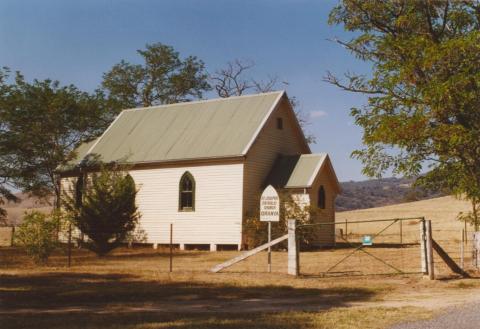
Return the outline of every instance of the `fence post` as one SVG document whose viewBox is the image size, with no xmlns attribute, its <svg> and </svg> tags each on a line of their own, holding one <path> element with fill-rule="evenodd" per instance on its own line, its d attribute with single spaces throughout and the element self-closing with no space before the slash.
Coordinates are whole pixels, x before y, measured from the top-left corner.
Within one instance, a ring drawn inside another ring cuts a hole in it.
<svg viewBox="0 0 480 329">
<path fill-rule="evenodd" d="M 402 225 L 403 221 L 402 220 L 398 221 L 400 222 L 400 244 L 402 248 L 403 246 L 403 223 Z"/>
<path fill-rule="evenodd" d="M 68 233 L 67 258 L 67 267 L 70 268 L 71 266 L 71 253 L 72 245 L 71 247 L 72 241 L 72 225 L 73 224 L 69 223 Z"/>
<path fill-rule="evenodd" d="M 299 248 L 298 240 L 296 234 L 296 219 L 289 219 L 288 222 L 288 274 L 290 275 L 299 276 Z"/>
<path fill-rule="evenodd" d="M 12 225 L 11 236 L 11 245 L 13 248 L 14 244 L 14 239 L 15 231 L 15 227 L 16 226 Z"/>
<path fill-rule="evenodd" d="M 464 225 L 465 237 L 465 242 L 468 243 L 468 236 L 467 225 L 467 221 L 464 221 Z"/>
<path fill-rule="evenodd" d="M 429 279 L 431 280 L 435 280 L 434 269 L 433 250 L 432 235 L 431 220 L 428 220 L 424 223 L 426 223 L 426 238 L 427 258 L 427 264 Z"/>
<path fill-rule="evenodd" d="M 424 275 L 428 274 L 427 268 L 426 255 L 426 243 L 425 245 L 426 237 L 426 233 L 425 220 L 420 221 L 420 244 L 421 264 L 421 273 Z"/>
<path fill-rule="evenodd" d="M 267 251 L 268 255 L 267 263 L 268 263 L 267 269 L 270 274 L 272 269 L 271 258 L 271 247 L 269 246 Z M 269 221 L 268 224 L 268 243 L 272 242 L 271 241 L 271 221 Z"/>
<path fill-rule="evenodd" d="M 473 232 L 472 237 L 472 246 L 473 250 L 472 251 L 473 255 L 472 260 L 473 266 L 478 269 L 479 267 L 480 251 L 479 253 L 480 245 L 480 232 Z"/>
<path fill-rule="evenodd" d="M 465 235 L 465 231 L 466 230 L 462 229 L 461 236 L 460 253 L 461 260 L 460 262 L 460 266 L 463 271 L 464 269 L 464 251 Z"/>
<path fill-rule="evenodd" d="M 172 272 L 173 270 L 173 223 L 170 223 L 170 245 L 169 262 L 169 272 Z"/>
</svg>

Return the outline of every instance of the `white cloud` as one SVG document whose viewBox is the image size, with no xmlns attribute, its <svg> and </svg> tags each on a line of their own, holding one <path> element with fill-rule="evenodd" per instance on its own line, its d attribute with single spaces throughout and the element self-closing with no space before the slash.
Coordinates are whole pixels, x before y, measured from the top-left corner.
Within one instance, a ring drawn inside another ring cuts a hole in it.
<svg viewBox="0 0 480 329">
<path fill-rule="evenodd" d="M 313 118 L 318 118 L 327 116 L 328 114 L 327 112 L 320 110 L 316 110 L 318 111 L 311 111 L 310 113 L 310 117 Z"/>
</svg>

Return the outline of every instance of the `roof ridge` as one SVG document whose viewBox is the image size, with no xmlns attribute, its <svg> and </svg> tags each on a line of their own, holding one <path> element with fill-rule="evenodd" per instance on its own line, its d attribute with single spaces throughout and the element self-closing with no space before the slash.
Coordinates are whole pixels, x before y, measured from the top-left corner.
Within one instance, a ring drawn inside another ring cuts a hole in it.
<svg viewBox="0 0 480 329">
<path fill-rule="evenodd" d="M 146 107 L 132 108 L 122 110 L 120 113 L 125 112 L 132 111 L 136 111 L 156 109 L 172 107 L 189 104 L 197 104 L 213 102 L 221 101 L 225 101 L 233 99 L 253 97 L 258 97 L 273 94 L 282 94 L 286 91 L 282 90 L 277 90 L 279 91 L 274 91 L 261 93 L 244 95 L 236 96 L 232 96 L 223 98 L 221 97 L 209 99 L 198 100 L 187 102 L 181 102 L 169 104 L 165 104 Z"/>
<path fill-rule="evenodd" d="M 281 154 L 280 157 L 306 157 L 325 156 L 329 154 L 325 152 L 319 152 L 321 153 L 317 153 L 299 154 Z"/>
<path fill-rule="evenodd" d="M 305 157 L 320 156 L 324 156 L 328 154 L 325 152 L 321 152 L 319 153 L 314 153 L 306 154 L 302 154 L 299 156 Z"/>
</svg>

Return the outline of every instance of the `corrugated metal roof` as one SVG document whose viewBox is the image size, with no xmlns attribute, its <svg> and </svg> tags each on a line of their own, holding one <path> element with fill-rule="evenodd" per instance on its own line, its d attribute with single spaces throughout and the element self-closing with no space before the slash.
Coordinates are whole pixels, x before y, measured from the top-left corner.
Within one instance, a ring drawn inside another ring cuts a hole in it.
<svg viewBox="0 0 480 329">
<path fill-rule="evenodd" d="M 175 104 L 137 109 L 124 110 L 98 140 L 90 148 L 87 154 L 98 155 L 103 162 L 119 161 L 133 163 L 155 162 L 205 158 L 212 158 L 238 156 L 244 155 L 266 120 L 285 92 L 281 91 L 261 94 Z"/>
<path fill-rule="evenodd" d="M 95 139 L 81 144 L 74 150 L 75 154 L 75 157 L 69 161 L 66 165 L 60 166 L 56 169 L 60 171 L 73 169 L 87 154 L 91 147 L 96 143 L 97 139 Z"/>
<path fill-rule="evenodd" d="M 277 188 L 306 188 L 310 187 L 328 155 L 321 153 L 323 154 L 309 154 L 285 156 L 280 156 L 277 160 L 272 169 L 267 180 L 267 185 L 270 184 Z"/>
</svg>

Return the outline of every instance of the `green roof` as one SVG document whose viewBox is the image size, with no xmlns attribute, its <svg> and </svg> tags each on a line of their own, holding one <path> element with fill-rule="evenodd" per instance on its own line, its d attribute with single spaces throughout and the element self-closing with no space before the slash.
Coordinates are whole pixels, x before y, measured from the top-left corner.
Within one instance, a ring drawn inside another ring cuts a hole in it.
<svg viewBox="0 0 480 329">
<path fill-rule="evenodd" d="M 60 166 L 56 169 L 60 171 L 61 171 L 73 169 L 82 159 L 84 159 L 91 147 L 96 143 L 97 139 L 95 139 L 88 142 L 85 142 L 81 144 L 74 150 L 75 154 L 74 153 L 74 158 L 69 161 L 68 161 L 66 165 Z"/>
<path fill-rule="evenodd" d="M 267 185 L 271 185 L 277 188 L 309 188 L 313 183 L 315 178 L 328 156 L 323 153 L 321 154 L 308 154 L 284 156 L 279 157 L 273 167 L 267 179 Z"/>
<path fill-rule="evenodd" d="M 77 164 L 87 155 L 98 156 L 101 161 L 106 162 L 118 161 L 130 163 L 139 163 L 240 156 L 245 155 L 266 121 L 284 94 L 282 91 L 251 95 L 149 107 L 145 108 L 124 110 L 119 115 L 104 133 L 95 143 L 90 144 L 87 152 L 82 152 L 86 146 L 82 146 L 78 149 Z"/>
</svg>

